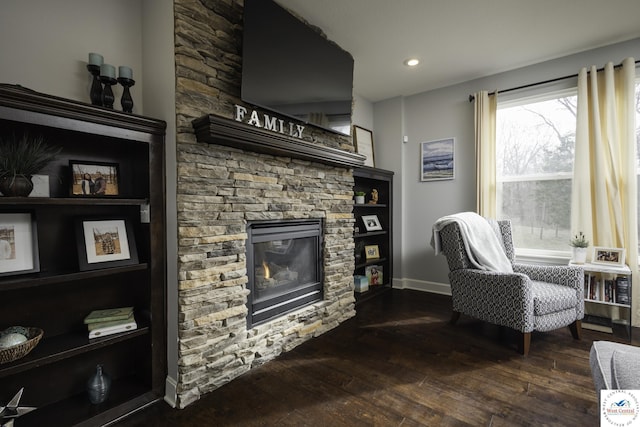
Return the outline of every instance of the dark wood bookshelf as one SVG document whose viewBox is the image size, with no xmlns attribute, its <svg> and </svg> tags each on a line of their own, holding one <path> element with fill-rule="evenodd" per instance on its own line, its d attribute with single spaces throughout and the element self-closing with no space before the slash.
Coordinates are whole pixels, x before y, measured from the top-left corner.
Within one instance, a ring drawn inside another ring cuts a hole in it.
<svg viewBox="0 0 640 427">
<path fill-rule="evenodd" d="M 0 85 L 0 136 L 27 132 L 31 135 L 41 135 L 46 143 L 61 148 L 60 154 L 38 174 L 49 176 L 49 197 L 0 197 L 0 214 L 29 213 L 35 223 L 33 245 L 38 267 L 35 272 L 25 273 L 5 271 L 0 275 L 0 330 L 13 326 L 38 327 L 44 331 L 42 339 L 30 353 L 20 359 L 0 365 L 0 405 L 7 402 L 23 387 L 21 405 L 38 408 L 15 421 L 19 426 L 43 426 L 105 425 L 163 397 L 166 374 L 166 243 L 164 147 L 165 122 L 154 119 L 43 94 L 15 85 Z M 122 219 L 132 226 L 126 235 L 136 243 L 137 261 L 135 264 L 80 270 L 80 255 L 82 248 L 76 227 L 81 219 Z M 117 196 L 87 197 L 72 195 L 73 176 L 70 170 L 70 162 L 78 160 L 89 163 L 117 163 L 119 168 Z M 93 310 L 134 306 L 137 329 L 90 340 L 83 318 Z M 106 402 L 96 405 L 89 403 L 85 385 L 99 363 L 112 378 L 114 385 Z"/>
<path fill-rule="evenodd" d="M 354 216 L 356 221 L 354 235 L 356 246 L 356 259 L 354 275 L 364 275 L 368 266 L 378 265 L 382 267 L 383 284 L 370 286 L 368 291 L 360 293 L 355 293 L 356 305 L 374 296 L 382 294 L 387 290 L 391 289 L 391 283 L 393 275 L 393 244 L 392 240 L 393 234 L 392 212 L 393 202 L 393 172 L 376 168 L 363 167 L 354 169 L 354 191 L 361 191 L 365 193 L 365 203 L 354 204 Z M 366 231 L 362 219 L 363 215 L 376 215 L 383 230 Z M 378 245 L 380 257 L 375 259 L 366 259 L 364 252 L 360 253 L 360 247 L 368 245 Z M 378 189 L 378 203 L 373 204 L 369 203 L 371 190 Z"/>
</svg>

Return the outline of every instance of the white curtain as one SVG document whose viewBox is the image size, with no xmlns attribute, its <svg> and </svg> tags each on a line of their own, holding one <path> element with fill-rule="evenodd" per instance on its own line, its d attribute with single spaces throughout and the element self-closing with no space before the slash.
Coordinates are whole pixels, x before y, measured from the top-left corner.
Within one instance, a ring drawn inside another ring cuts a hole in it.
<svg viewBox="0 0 640 427">
<path fill-rule="evenodd" d="M 496 186 L 496 122 L 497 100 L 497 92 L 490 96 L 487 91 L 480 91 L 475 94 L 475 105 L 474 112 L 475 134 L 476 178 L 476 210 L 479 215 L 490 218 L 496 218 L 497 211 L 496 200 L 497 187 Z"/>
<path fill-rule="evenodd" d="M 635 62 L 633 58 L 623 60 L 622 66 L 617 69 L 609 62 L 602 71 L 597 71 L 595 66 L 581 69 L 578 76 L 578 105 L 571 213 L 572 235 L 582 231 L 588 236 L 591 246 L 626 248 L 626 261 L 632 271 L 634 282 L 638 282 L 637 193 L 635 123 Z M 640 295 L 639 286 L 633 286 L 632 302 Z M 633 324 L 638 324 L 638 314 L 633 310 Z"/>
</svg>

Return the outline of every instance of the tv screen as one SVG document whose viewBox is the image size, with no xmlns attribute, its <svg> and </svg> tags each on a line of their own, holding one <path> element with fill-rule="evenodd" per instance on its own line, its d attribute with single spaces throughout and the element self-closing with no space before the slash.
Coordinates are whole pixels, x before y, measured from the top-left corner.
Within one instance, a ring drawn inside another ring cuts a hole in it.
<svg viewBox="0 0 640 427">
<path fill-rule="evenodd" d="M 354 60 L 350 54 L 271 0 L 244 0 L 244 19 L 241 97 L 243 101 L 325 129 L 349 135 L 351 122 L 353 71 Z"/>
</svg>

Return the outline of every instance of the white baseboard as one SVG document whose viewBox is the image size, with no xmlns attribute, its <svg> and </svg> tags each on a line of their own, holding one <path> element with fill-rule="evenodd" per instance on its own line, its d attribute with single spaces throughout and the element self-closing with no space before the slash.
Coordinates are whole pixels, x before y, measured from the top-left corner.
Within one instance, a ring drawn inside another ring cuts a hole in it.
<svg viewBox="0 0 640 427">
<path fill-rule="evenodd" d="M 176 408 L 177 404 L 177 382 L 174 378 L 167 376 L 165 382 L 165 394 L 164 399 L 172 408 Z"/>
<path fill-rule="evenodd" d="M 392 281 L 392 287 L 395 289 L 403 289 L 416 290 L 420 291 L 446 295 L 451 295 L 451 289 L 449 283 L 439 283 L 435 282 L 423 281 L 411 279 L 398 279 L 394 278 Z"/>
</svg>

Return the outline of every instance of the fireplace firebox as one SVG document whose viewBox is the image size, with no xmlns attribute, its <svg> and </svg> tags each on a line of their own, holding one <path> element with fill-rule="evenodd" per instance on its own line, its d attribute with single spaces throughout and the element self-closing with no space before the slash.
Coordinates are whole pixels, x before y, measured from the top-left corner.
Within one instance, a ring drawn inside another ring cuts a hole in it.
<svg viewBox="0 0 640 427">
<path fill-rule="evenodd" d="M 247 326 L 251 327 L 322 299 L 322 220 L 306 220 L 271 222 L 252 222 L 248 224 L 247 267 L 249 286 Z"/>
</svg>

